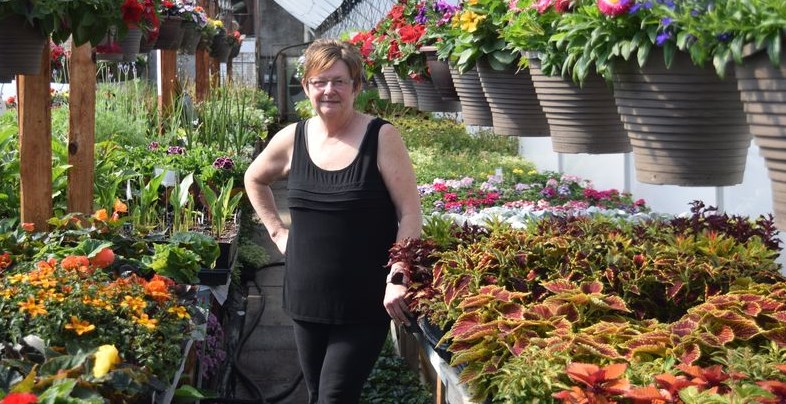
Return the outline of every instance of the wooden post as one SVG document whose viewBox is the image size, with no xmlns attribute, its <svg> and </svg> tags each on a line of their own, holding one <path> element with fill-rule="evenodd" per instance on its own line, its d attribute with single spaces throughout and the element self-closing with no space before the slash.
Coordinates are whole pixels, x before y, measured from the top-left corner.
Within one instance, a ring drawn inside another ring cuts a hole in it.
<svg viewBox="0 0 786 404">
<path fill-rule="evenodd" d="M 80 46 L 72 45 L 70 66 L 69 131 L 68 154 L 68 162 L 72 166 L 68 173 L 67 203 L 69 212 L 78 212 L 90 214 L 93 210 L 94 161 L 96 80 L 96 65 L 92 58 L 92 45 L 88 43 Z M 101 208 L 112 208 L 105 206 Z"/>
<path fill-rule="evenodd" d="M 212 88 L 221 86 L 220 73 L 220 67 L 221 63 L 215 58 L 209 58 L 210 60 L 211 79 L 210 86 Z"/>
<path fill-rule="evenodd" d="M 164 123 L 172 112 L 175 95 L 177 60 L 177 50 L 159 50 L 158 77 L 158 99 L 159 121 L 159 133 L 163 133 L 164 127 Z"/>
<path fill-rule="evenodd" d="M 210 58 L 207 50 L 201 49 L 197 49 L 195 57 L 195 90 L 196 100 L 199 102 L 206 100 L 210 90 Z M 212 5 L 208 5 L 208 0 L 199 0 L 197 3 L 205 9 L 209 16 L 212 16 Z"/>
<path fill-rule="evenodd" d="M 47 220 L 53 216 L 52 187 L 52 166 L 50 92 L 50 47 L 46 45 L 41 56 L 41 72 L 37 75 L 17 75 L 18 120 L 19 132 L 21 222 L 26 223 L 33 223 L 38 231 L 48 231 Z"/>
<path fill-rule="evenodd" d="M 196 51 L 195 62 L 195 76 L 196 98 L 199 102 L 206 100 L 210 90 L 210 58 L 207 50 L 200 49 Z"/>
</svg>

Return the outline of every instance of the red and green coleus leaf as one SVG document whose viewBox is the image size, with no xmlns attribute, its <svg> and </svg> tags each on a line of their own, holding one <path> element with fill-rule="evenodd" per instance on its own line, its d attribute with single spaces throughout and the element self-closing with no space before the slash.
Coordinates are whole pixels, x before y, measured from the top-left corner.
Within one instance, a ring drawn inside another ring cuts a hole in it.
<svg viewBox="0 0 786 404">
<path fill-rule="evenodd" d="M 671 396 L 668 392 L 661 390 L 654 386 L 650 385 L 650 386 L 632 388 L 624 394 L 624 397 L 630 400 L 635 404 L 642 404 L 661 403 L 674 402 L 673 396 Z"/>
</svg>

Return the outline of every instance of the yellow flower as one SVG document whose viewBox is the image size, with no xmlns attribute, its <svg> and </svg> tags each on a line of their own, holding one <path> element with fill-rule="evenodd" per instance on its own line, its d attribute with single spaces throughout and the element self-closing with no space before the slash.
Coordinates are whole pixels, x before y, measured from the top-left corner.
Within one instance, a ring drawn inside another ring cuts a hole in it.
<svg viewBox="0 0 786 404">
<path fill-rule="evenodd" d="M 133 318 L 137 324 L 141 325 L 149 330 L 153 330 L 157 327 L 158 320 L 154 319 L 150 319 L 146 313 L 141 313 L 139 317 L 133 315 Z"/>
<path fill-rule="evenodd" d="M 0 297 L 4 298 L 5 299 L 10 299 L 12 295 L 13 296 L 17 294 L 18 290 L 17 288 L 9 288 L 5 289 L 0 289 Z"/>
<path fill-rule="evenodd" d="M 43 304 L 37 304 L 33 296 L 28 296 L 27 301 L 25 302 L 19 302 L 18 304 L 20 307 L 20 312 L 27 312 L 33 317 L 40 315 L 47 314 L 47 310 L 45 308 Z"/>
<path fill-rule="evenodd" d="M 166 311 L 175 315 L 180 319 L 186 319 L 190 318 L 190 316 L 185 307 L 181 306 L 175 306 L 170 308 Z"/>
<path fill-rule="evenodd" d="M 71 316 L 70 323 L 65 325 L 65 329 L 75 330 L 76 334 L 80 336 L 85 333 L 91 332 L 95 329 L 95 325 L 93 325 L 86 321 L 81 321 L 75 316 Z"/>
<path fill-rule="evenodd" d="M 12 285 L 18 283 L 28 283 L 29 281 L 29 276 L 26 274 L 16 274 L 8 277 L 8 283 Z"/>
<path fill-rule="evenodd" d="M 471 33 L 477 31 L 477 25 L 487 16 L 483 15 L 479 15 L 471 10 L 467 10 L 458 15 L 458 24 L 462 30 L 466 31 Z"/>
<path fill-rule="evenodd" d="M 528 175 L 533 175 L 537 174 L 537 170 L 534 170 L 534 169 L 530 171 L 529 170 Z"/>
<path fill-rule="evenodd" d="M 117 363 L 120 363 L 119 353 L 116 347 L 112 345 L 102 345 L 97 350 L 95 354 L 95 363 L 93 369 L 93 377 L 100 378 L 106 375 L 110 370 L 114 368 Z"/>
<path fill-rule="evenodd" d="M 477 5 L 478 0 L 468 0 L 467 3 L 468 5 L 473 6 Z"/>
<path fill-rule="evenodd" d="M 128 308 L 131 312 L 140 312 L 147 307 L 147 303 L 142 299 L 138 297 L 133 297 L 129 295 L 125 295 L 123 299 L 123 303 L 122 301 L 119 306 Z"/>
<path fill-rule="evenodd" d="M 525 172 L 521 169 L 519 168 L 515 168 L 511 171 L 515 174 L 522 174 Z"/>
</svg>

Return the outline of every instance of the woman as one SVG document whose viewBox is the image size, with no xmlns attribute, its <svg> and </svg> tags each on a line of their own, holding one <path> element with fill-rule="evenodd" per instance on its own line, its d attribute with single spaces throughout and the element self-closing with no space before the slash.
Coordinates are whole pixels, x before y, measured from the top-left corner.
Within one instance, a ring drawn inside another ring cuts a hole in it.
<svg viewBox="0 0 786 404">
<path fill-rule="evenodd" d="M 354 102 L 362 87 L 362 58 L 350 43 L 325 39 L 315 41 L 305 52 L 303 88 L 318 116 L 290 125 L 278 132 L 245 173 L 245 187 L 254 208 L 279 250 L 286 255 L 286 272 L 284 284 L 284 309 L 293 319 L 296 343 L 311 403 L 355 403 L 387 337 L 390 319 L 409 325 L 402 263 L 393 263 L 387 277 L 384 268 L 388 260 L 388 250 L 397 240 L 420 237 L 422 216 L 413 168 L 399 131 L 387 122 L 355 111 Z M 288 200 L 291 216 L 291 228 L 287 228 L 277 211 L 269 184 L 283 177 L 288 177 Z"/>
</svg>

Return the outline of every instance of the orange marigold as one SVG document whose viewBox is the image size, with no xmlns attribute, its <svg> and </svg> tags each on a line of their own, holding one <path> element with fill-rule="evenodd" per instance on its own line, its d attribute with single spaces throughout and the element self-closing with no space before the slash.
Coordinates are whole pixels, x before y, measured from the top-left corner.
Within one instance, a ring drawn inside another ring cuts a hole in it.
<svg viewBox="0 0 786 404">
<path fill-rule="evenodd" d="M 155 277 L 144 285 L 145 294 L 149 296 L 153 299 L 160 302 L 170 299 L 170 295 L 166 283 L 161 279 L 156 279 Z"/>
<path fill-rule="evenodd" d="M 86 267 L 90 265 L 89 259 L 85 256 L 79 256 L 71 255 L 73 256 L 68 256 L 62 259 L 61 264 L 62 268 L 69 270 L 77 270 L 81 267 Z"/>
</svg>

